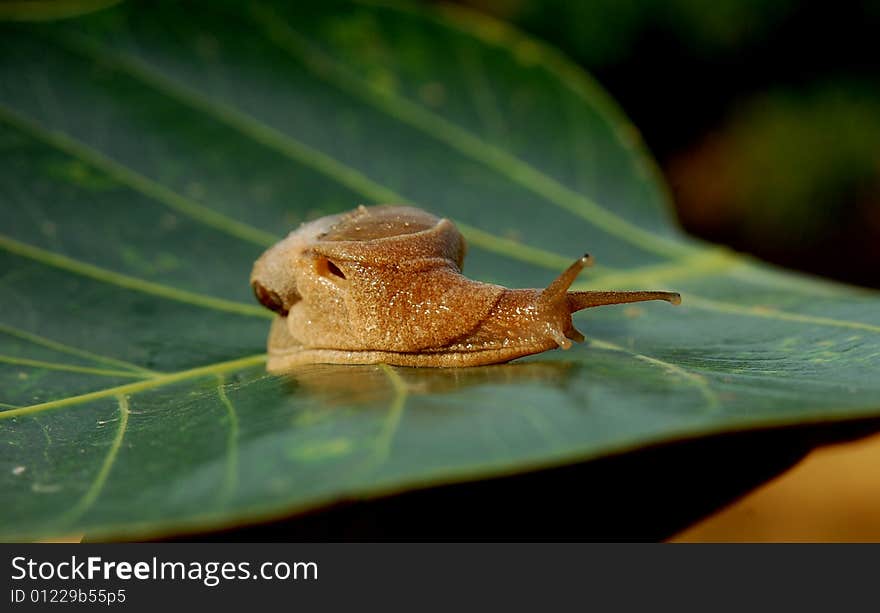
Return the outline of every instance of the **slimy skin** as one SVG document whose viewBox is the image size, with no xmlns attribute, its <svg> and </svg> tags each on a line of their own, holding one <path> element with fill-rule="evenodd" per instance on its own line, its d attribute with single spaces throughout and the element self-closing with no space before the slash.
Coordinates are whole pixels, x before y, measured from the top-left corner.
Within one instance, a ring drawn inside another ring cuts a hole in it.
<svg viewBox="0 0 880 613">
<path fill-rule="evenodd" d="M 258 301 L 277 313 L 269 334 L 267 370 L 278 373 L 309 363 L 364 364 L 382 363 L 418 367 L 464 367 L 498 363 L 559 347 L 565 349 L 585 338 L 572 326 L 571 313 L 594 306 L 661 299 L 678 305 L 680 296 L 671 292 L 566 291 L 581 270 L 592 262 L 588 255 L 577 260 L 545 289 L 509 289 L 468 279 L 460 272 L 466 252 L 465 241 L 453 223 L 412 207 L 386 205 L 367 208 L 362 206 L 348 213 L 326 217 L 304 224 L 264 253 L 255 263 L 250 280 Z"/>
</svg>

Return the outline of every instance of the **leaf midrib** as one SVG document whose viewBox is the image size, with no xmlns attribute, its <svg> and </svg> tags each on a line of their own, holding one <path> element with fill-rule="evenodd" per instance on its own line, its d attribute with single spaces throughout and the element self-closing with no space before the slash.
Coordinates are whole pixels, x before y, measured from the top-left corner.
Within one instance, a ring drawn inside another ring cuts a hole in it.
<svg viewBox="0 0 880 613">
<path fill-rule="evenodd" d="M 179 382 L 211 375 L 218 377 L 222 388 L 224 373 L 266 362 L 267 354 L 258 354 L 242 358 L 220 362 L 185 370 L 157 375 L 140 382 L 107 388 L 88 393 L 22 407 L 18 407 L 0 412 L 0 420 L 25 416 L 84 403 L 112 396 L 121 398 L 130 395 Z M 682 377 L 689 383 L 697 387 L 707 401 L 707 410 L 718 405 L 718 397 L 701 375 L 692 372 L 680 366 L 664 360 L 633 351 L 609 341 L 591 337 L 590 342 L 597 348 L 621 352 Z M 383 439 L 388 439 L 387 447 L 396 429 L 408 395 L 408 387 L 395 368 L 385 364 L 379 364 L 392 386 L 394 395 L 389 409 L 395 416 L 385 428 L 390 432 L 383 435 Z M 234 408 L 224 393 L 217 392 L 230 415 L 230 419 L 238 423 Z"/>
<path fill-rule="evenodd" d="M 8 410 L 0 412 L 0 420 L 14 418 L 79 404 L 112 396 L 128 395 L 187 380 L 212 375 L 217 375 L 230 371 L 260 364 L 266 362 L 266 354 L 258 354 L 232 360 L 220 362 L 181 371 L 159 375 L 139 382 L 117 386 L 83 394 Z"/>
</svg>

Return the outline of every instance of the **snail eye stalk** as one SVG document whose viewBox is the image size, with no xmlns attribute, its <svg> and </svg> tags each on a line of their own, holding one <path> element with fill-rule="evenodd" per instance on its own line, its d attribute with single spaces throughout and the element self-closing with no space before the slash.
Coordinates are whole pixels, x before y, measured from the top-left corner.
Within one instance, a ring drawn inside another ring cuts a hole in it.
<svg viewBox="0 0 880 613">
<path fill-rule="evenodd" d="M 681 296 L 675 292 L 655 291 L 577 291 L 569 292 L 568 289 L 582 270 L 593 264 L 593 259 L 590 255 L 586 254 L 577 260 L 562 273 L 541 292 L 540 301 L 546 304 L 553 304 L 563 300 L 567 301 L 570 312 L 573 313 L 583 309 L 599 306 L 656 300 L 663 300 L 676 305 L 681 304 Z"/>
<path fill-rule="evenodd" d="M 681 302 L 681 297 L 679 293 L 662 291 L 578 291 L 568 292 L 567 297 L 570 310 L 573 313 L 583 309 L 599 306 L 658 300 L 662 300 L 678 306 Z"/>
</svg>

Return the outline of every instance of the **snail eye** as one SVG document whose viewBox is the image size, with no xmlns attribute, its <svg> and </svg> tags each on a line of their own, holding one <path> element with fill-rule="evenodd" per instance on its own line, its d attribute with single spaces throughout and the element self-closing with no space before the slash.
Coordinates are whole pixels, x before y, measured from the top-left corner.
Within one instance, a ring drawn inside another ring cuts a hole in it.
<svg viewBox="0 0 880 613">
<path fill-rule="evenodd" d="M 342 279 L 346 278 L 344 274 L 340 268 L 335 264 L 331 261 L 327 260 L 327 268 L 329 273 L 338 277 Z"/>
<path fill-rule="evenodd" d="M 260 303 L 267 308 L 282 315 L 287 315 L 287 309 L 285 309 L 282 301 L 277 293 L 265 287 L 257 281 L 253 281 L 252 285 L 255 296 Z"/>
<path fill-rule="evenodd" d="M 342 270 L 334 263 L 328 259 L 322 258 L 317 261 L 317 270 L 320 275 L 326 277 L 335 277 L 342 280 L 346 280 L 346 277 Z"/>
</svg>

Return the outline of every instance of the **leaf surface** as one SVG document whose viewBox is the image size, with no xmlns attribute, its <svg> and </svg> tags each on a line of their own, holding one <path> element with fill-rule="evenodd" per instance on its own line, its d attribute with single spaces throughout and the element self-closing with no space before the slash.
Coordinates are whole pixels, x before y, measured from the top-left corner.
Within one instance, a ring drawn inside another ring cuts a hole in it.
<svg viewBox="0 0 880 613">
<path fill-rule="evenodd" d="M 675 225 L 661 180 L 633 128 L 595 84 L 556 53 L 491 21 L 461 12 L 342 2 L 283 7 L 272 3 L 128 3 L 58 21 L 6 21 L 0 36 L 0 293 L 0 485 L 4 491 L 0 533 L 5 538 L 38 538 L 74 532 L 110 538 L 201 530 L 312 509 L 341 498 L 355 498 L 584 460 L 660 442 L 733 430 L 876 415 L 880 404 L 880 301 L 878 294 L 788 274 L 685 236 Z M 504 365 L 458 370 L 315 365 L 283 379 L 266 375 L 263 355 L 269 320 L 247 287 L 250 267 L 262 250 L 304 220 L 378 202 L 408 202 L 456 220 L 469 241 L 468 276 L 513 287 L 542 287 L 586 249 L 601 262 L 577 287 L 675 289 L 684 295 L 681 308 L 655 303 L 599 309 L 575 316 L 589 343 Z"/>
</svg>

